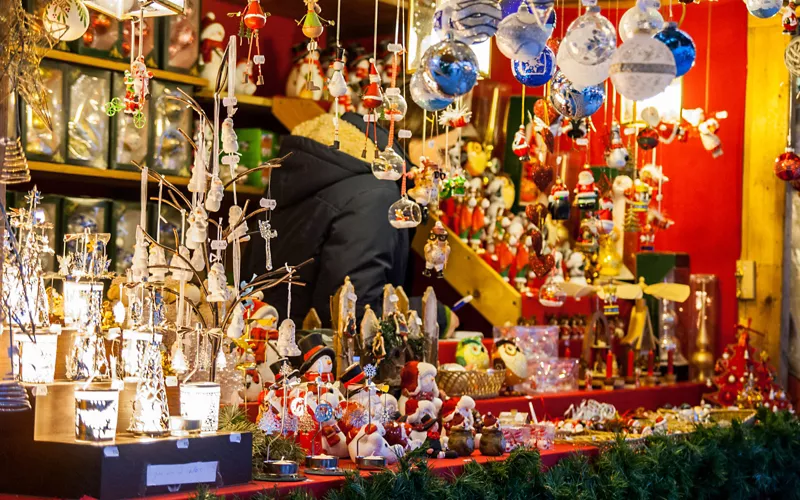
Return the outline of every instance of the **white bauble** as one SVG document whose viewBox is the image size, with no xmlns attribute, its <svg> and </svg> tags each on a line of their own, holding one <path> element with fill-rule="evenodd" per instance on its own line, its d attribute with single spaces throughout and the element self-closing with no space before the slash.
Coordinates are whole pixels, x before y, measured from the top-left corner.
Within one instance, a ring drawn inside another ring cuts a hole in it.
<svg viewBox="0 0 800 500">
<path fill-rule="evenodd" d="M 618 29 L 620 38 L 624 42 L 628 41 L 638 31 L 642 31 L 648 34 L 653 35 L 662 29 L 664 24 L 664 20 L 658 9 L 650 7 L 643 9 L 637 5 L 627 10 L 620 19 Z"/>
<path fill-rule="evenodd" d="M 664 91 L 676 76 L 676 66 L 674 57 L 668 47 L 663 43 L 644 33 L 637 33 L 628 41 L 619 46 L 611 61 L 610 78 L 616 90 L 624 97 L 631 100 L 638 101 L 652 97 Z"/>
<path fill-rule="evenodd" d="M 578 88 L 582 88 L 600 84 L 608 77 L 611 64 L 611 58 L 598 64 L 592 65 L 581 64 L 574 59 L 571 52 L 566 48 L 564 44 L 560 44 L 556 60 L 559 68 L 564 75 Z"/>
<path fill-rule="evenodd" d="M 43 15 L 43 26 L 50 35 L 57 40 L 66 42 L 76 40 L 82 36 L 88 28 L 90 19 L 88 10 L 82 0 L 70 0 L 60 1 L 56 0 L 51 2 L 46 9 Z"/>
</svg>

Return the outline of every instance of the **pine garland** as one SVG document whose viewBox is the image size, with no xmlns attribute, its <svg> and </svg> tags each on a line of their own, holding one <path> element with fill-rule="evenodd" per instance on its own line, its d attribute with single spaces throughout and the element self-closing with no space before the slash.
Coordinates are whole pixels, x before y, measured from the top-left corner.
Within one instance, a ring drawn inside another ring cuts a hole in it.
<svg viewBox="0 0 800 500">
<path fill-rule="evenodd" d="M 505 460 L 480 464 L 469 461 L 460 475 L 446 479 L 435 474 L 418 451 L 402 458 L 396 470 L 385 470 L 365 478 L 355 473 L 348 475 L 343 486 L 326 494 L 326 500 L 417 500 L 540 500 L 717 499 L 760 499 L 765 498 L 800 499 L 800 422 L 790 413 L 774 413 L 762 408 L 754 425 L 743 425 L 735 422 L 729 427 L 703 426 L 684 438 L 657 436 L 650 438 L 641 446 L 632 446 L 620 439 L 605 449 L 594 459 L 578 454 L 565 458 L 546 471 L 542 471 L 540 455 L 537 450 L 517 449 Z M 309 500 L 313 496 L 298 487 L 287 498 L 294 500 Z M 254 498 L 258 500 L 278 499 L 277 490 L 263 492 Z M 217 500 L 207 489 L 197 495 L 198 500 Z"/>
</svg>

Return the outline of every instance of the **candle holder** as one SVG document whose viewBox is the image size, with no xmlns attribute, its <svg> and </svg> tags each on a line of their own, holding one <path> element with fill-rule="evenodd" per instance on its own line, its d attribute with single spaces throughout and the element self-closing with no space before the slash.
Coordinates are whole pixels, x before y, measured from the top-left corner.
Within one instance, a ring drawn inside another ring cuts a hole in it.
<svg viewBox="0 0 800 500">
<path fill-rule="evenodd" d="M 317 400 L 318 404 L 314 410 L 314 418 L 318 424 L 318 429 L 312 440 L 311 449 L 311 455 L 307 456 L 305 462 L 306 468 L 304 472 L 307 475 L 316 475 L 339 476 L 344 475 L 344 472 L 338 467 L 339 463 L 338 457 L 325 454 L 316 454 L 316 447 L 317 438 L 322 432 L 323 423 L 336 418 L 332 405 L 326 402 L 319 403 L 320 397 L 320 388 L 322 384 L 321 378 L 317 377 L 316 381 L 317 393 Z"/>
<path fill-rule="evenodd" d="M 200 432 L 207 433 L 212 433 L 218 431 L 218 422 L 220 399 L 220 385 L 212 382 L 197 382 L 195 383 L 184 383 L 180 388 L 181 415 L 187 423 L 194 420 L 200 422 Z"/>
<path fill-rule="evenodd" d="M 74 393 L 75 399 L 75 434 L 76 440 L 97 442 L 106 441 L 114 441 L 117 425 L 119 402 L 119 391 L 111 389 L 76 389 Z"/>
<path fill-rule="evenodd" d="M 32 337 L 22 334 L 14 334 L 14 340 L 19 346 L 19 355 L 14 360 L 16 367 L 15 372 L 20 373 L 20 381 L 24 383 L 41 384 L 53 383 L 57 354 L 58 333 L 45 334 L 39 333 Z"/>
<path fill-rule="evenodd" d="M 136 382 L 141 378 L 145 363 L 145 354 L 148 344 L 152 342 L 161 343 L 162 335 L 127 329 L 122 331 L 122 337 L 123 341 L 121 354 L 123 371 L 123 375 L 126 381 Z"/>
</svg>

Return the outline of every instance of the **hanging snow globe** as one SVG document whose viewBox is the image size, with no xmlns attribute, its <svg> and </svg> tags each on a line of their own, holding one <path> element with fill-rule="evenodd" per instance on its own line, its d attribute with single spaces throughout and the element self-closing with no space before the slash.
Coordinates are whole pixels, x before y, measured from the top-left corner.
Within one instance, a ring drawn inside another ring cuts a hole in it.
<svg viewBox="0 0 800 500">
<path fill-rule="evenodd" d="M 549 276 L 545 282 L 539 290 L 539 301 L 543 306 L 556 308 L 564 305 L 567 297 L 567 293 L 562 288 L 559 283 L 554 280 L 552 276 Z"/>
<path fill-rule="evenodd" d="M 389 223 L 395 228 L 400 229 L 412 228 L 418 226 L 421 222 L 422 218 L 422 214 L 420 206 L 406 195 L 403 195 L 401 198 L 390 206 L 388 216 Z"/>
<path fill-rule="evenodd" d="M 405 117 L 408 107 L 408 105 L 405 99 L 401 94 L 399 88 L 395 87 L 390 87 L 384 92 L 383 109 L 383 115 L 386 120 L 394 120 L 396 123 L 400 121 Z"/>
<path fill-rule="evenodd" d="M 372 163 L 372 172 L 375 177 L 381 180 L 397 181 L 403 176 L 404 159 L 389 146 L 385 150 L 381 151 Z"/>
</svg>

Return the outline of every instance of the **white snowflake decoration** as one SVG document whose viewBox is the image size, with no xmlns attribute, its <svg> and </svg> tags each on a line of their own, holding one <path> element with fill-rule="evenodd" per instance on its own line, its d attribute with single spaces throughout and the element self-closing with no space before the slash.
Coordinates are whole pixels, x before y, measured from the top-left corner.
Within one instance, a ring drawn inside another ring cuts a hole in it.
<svg viewBox="0 0 800 500">
<path fill-rule="evenodd" d="M 366 378 L 370 379 L 374 378 L 377 374 L 377 370 L 375 366 L 371 364 L 367 364 L 363 369 L 363 372 Z"/>
</svg>

